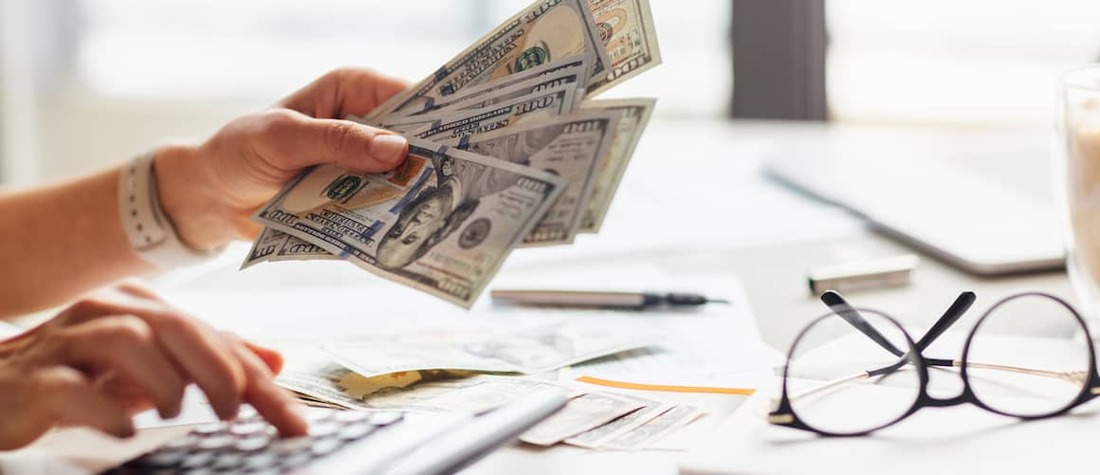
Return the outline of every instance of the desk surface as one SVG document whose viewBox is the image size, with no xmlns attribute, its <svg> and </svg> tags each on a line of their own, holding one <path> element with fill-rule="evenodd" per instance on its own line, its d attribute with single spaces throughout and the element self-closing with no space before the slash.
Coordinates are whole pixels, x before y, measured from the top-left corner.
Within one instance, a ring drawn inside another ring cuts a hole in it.
<svg viewBox="0 0 1100 475">
<path fill-rule="evenodd" d="M 822 306 L 811 296 L 804 279 L 810 266 L 913 252 L 867 230 L 860 222 L 839 209 L 805 199 L 762 177 L 760 154 L 778 140 L 804 140 L 822 130 L 822 125 L 753 122 L 739 124 L 655 122 L 640 146 L 602 233 L 597 236 L 583 236 L 573 248 L 524 250 L 513 255 L 502 272 L 522 274 L 554 269 L 583 271 L 588 266 L 610 266 L 642 262 L 653 263 L 673 273 L 726 272 L 741 276 L 765 342 L 783 351 L 806 321 L 822 312 Z M 976 290 L 980 306 L 1014 290 L 1039 289 L 1070 297 L 1070 289 L 1063 272 L 980 280 L 925 257 L 908 287 L 849 294 L 861 306 L 882 308 L 919 328 L 934 320 L 962 289 Z M 675 473 L 678 454 L 670 452 L 615 453 L 582 451 L 562 446 L 543 450 L 514 446 L 496 453 L 468 470 L 472 473 Z M 297 275 L 292 285 L 277 264 L 238 273 L 231 261 L 229 265 L 195 274 L 168 276 L 160 284 L 191 289 L 232 288 L 247 289 L 344 283 L 350 278 L 376 285 L 388 285 L 358 270 L 323 276 Z M 66 434 L 56 434 L 36 445 L 48 453 L 81 453 L 89 442 L 81 436 L 66 443 Z M 729 402 L 710 402 L 712 408 L 737 405 Z"/>
</svg>

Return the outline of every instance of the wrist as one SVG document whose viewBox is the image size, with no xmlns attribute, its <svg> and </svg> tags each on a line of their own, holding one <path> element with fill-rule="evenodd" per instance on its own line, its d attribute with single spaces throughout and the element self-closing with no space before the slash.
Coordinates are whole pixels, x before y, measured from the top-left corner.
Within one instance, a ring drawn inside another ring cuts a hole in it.
<svg viewBox="0 0 1100 475">
<path fill-rule="evenodd" d="M 213 189 L 214 172 L 205 167 L 200 159 L 198 147 L 189 145 L 169 145 L 157 150 L 153 165 L 157 186 L 157 196 L 164 212 L 183 244 L 198 251 L 210 251 L 222 247 L 238 237 L 228 213 L 224 209 L 222 200 Z"/>
</svg>

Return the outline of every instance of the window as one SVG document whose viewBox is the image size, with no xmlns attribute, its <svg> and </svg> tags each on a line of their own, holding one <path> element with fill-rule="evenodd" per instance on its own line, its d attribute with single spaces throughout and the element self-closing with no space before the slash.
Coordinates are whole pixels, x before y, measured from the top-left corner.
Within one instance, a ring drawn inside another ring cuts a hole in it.
<svg viewBox="0 0 1100 475">
<path fill-rule="evenodd" d="M 1040 2 L 1020 0 L 927 0 L 918 3 L 899 0 L 827 0 L 830 41 L 828 57 L 828 91 L 832 117 L 839 121 L 892 123 L 1031 127 L 1050 127 L 1056 110 L 1059 76 L 1067 70 L 1100 59 L 1100 2 L 1089 0 L 1053 0 Z"/>
<path fill-rule="evenodd" d="M 43 59 L 47 66 L 35 69 L 33 110 L 8 112 L 9 116 L 26 117 L 22 133 L 30 129 L 35 144 L 9 160 L 19 160 L 17 183 L 31 183 L 93 170 L 125 158 L 164 141 L 166 137 L 205 136 L 238 114 L 264 106 L 331 69 L 342 66 L 367 66 L 411 80 L 418 80 L 527 4 L 531 0 L 459 0 L 446 2 L 421 0 L 230 0 L 11 0 L 21 12 L 43 20 L 18 47 L 23 56 Z M 651 0 L 665 65 L 617 88 L 609 96 L 655 96 L 661 99 L 656 115 L 666 117 L 722 117 L 727 107 L 731 72 L 726 37 L 730 6 L 729 0 Z"/>
</svg>

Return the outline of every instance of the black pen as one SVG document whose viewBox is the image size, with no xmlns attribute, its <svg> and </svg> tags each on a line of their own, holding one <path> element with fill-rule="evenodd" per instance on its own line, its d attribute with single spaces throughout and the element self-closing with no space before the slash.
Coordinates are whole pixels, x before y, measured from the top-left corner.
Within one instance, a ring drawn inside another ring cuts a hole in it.
<svg viewBox="0 0 1100 475">
<path fill-rule="evenodd" d="M 657 307 L 693 307 L 711 303 L 729 304 L 729 300 L 713 299 L 694 293 L 678 293 L 599 291 L 557 290 L 511 290 L 493 289 L 490 297 L 495 301 L 518 305 L 572 307 L 618 308 L 638 310 Z"/>
</svg>

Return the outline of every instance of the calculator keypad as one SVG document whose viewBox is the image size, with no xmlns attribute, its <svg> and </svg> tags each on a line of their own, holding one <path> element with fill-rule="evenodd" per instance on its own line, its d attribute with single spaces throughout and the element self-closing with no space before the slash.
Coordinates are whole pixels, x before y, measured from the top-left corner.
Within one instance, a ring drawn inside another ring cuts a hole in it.
<svg viewBox="0 0 1100 475">
<path fill-rule="evenodd" d="M 307 416 L 310 422 L 309 435 L 295 438 L 279 438 L 274 428 L 252 410 L 231 422 L 218 422 L 197 427 L 187 434 L 171 441 L 156 449 L 107 472 L 111 474 L 156 473 L 282 473 L 338 451 L 345 445 L 373 434 L 378 428 L 400 422 L 403 417 L 402 413 L 350 411 L 310 408 Z"/>
</svg>

